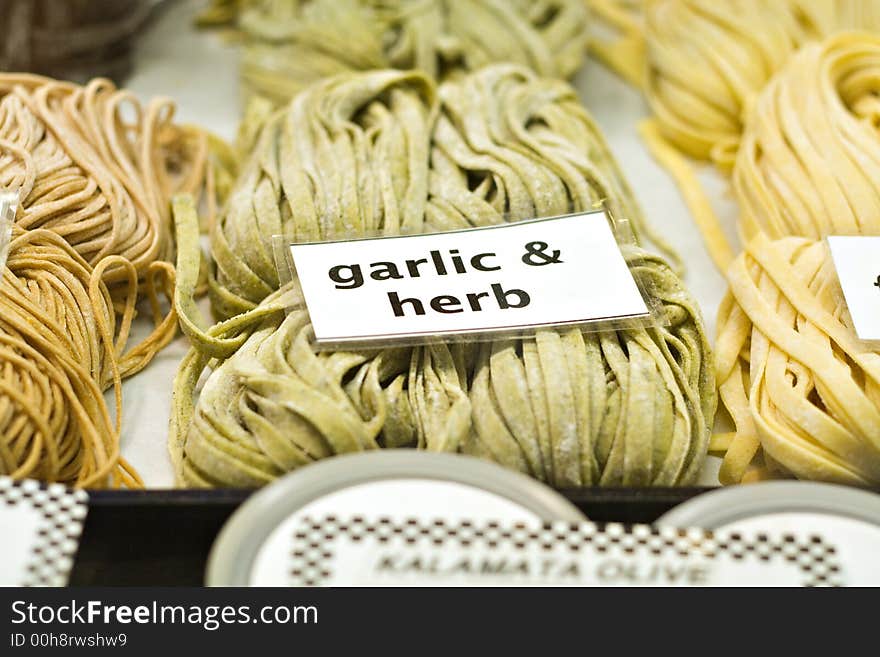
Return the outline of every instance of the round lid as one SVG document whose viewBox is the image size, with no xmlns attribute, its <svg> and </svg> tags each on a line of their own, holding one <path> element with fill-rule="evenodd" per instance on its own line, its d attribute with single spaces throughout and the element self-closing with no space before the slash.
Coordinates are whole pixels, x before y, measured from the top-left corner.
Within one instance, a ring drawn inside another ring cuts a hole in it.
<svg viewBox="0 0 880 657">
<path fill-rule="evenodd" d="M 216 539 L 209 556 L 206 577 L 207 585 L 282 585 L 286 581 L 285 566 L 294 529 L 305 517 L 370 517 L 490 520 L 538 523 L 549 520 L 577 522 L 586 519 L 577 508 L 556 492 L 535 480 L 487 461 L 466 456 L 406 450 L 381 450 L 333 457 L 294 471 L 257 492 L 234 513 Z"/>
<path fill-rule="evenodd" d="M 766 532 L 822 536 L 835 547 L 845 582 L 851 585 L 880 586 L 880 570 L 877 566 L 876 556 L 880 551 L 880 494 L 836 485 L 805 482 L 766 482 L 722 489 L 701 495 L 675 508 L 657 520 L 661 527 L 687 528 L 694 527 L 710 530 L 722 530 L 753 533 Z"/>
<path fill-rule="evenodd" d="M 757 483 L 721 489 L 700 495 L 674 508 L 658 520 L 659 526 L 678 527 L 697 527 L 705 529 L 717 529 L 759 516 L 784 513 L 803 513 L 844 517 L 876 525 L 880 532 L 880 495 L 867 491 L 829 484 L 806 482 L 785 481 Z"/>
</svg>

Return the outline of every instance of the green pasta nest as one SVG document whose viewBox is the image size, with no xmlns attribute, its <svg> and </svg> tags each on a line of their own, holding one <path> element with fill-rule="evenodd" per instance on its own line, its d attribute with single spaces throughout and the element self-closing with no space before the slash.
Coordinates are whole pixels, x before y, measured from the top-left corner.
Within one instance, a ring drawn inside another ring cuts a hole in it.
<svg viewBox="0 0 880 657">
<path fill-rule="evenodd" d="M 435 79 L 444 79 L 497 62 L 509 62 L 527 66 L 542 76 L 565 78 L 574 74 L 581 65 L 587 49 L 588 12 L 583 0 L 237 0 L 215 0 L 214 6 L 202 16 L 203 23 L 235 23 L 243 40 L 242 78 L 246 92 L 284 103 L 312 82 L 343 73 L 388 68 L 421 71 Z"/>
<path fill-rule="evenodd" d="M 171 450 L 182 484 L 206 486 L 256 486 L 318 458 L 365 449 L 408 447 L 479 455 L 561 487 L 593 485 L 673 485 L 693 483 L 703 464 L 716 403 L 711 355 L 698 308 L 667 261 L 635 245 L 623 247 L 632 270 L 653 290 L 663 321 L 656 327 L 587 333 L 580 329 L 540 330 L 534 338 L 353 352 L 316 350 L 307 313 L 295 282 L 282 287 L 273 258 L 272 235 L 301 240 L 458 229 L 589 210 L 600 202 L 627 224 L 639 245 L 654 238 L 599 131 L 569 85 L 511 65 L 494 65 L 438 87 L 421 74 L 390 71 L 349 74 L 318 83 L 297 96 L 285 110 L 268 118 L 212 237 L 211 301 L 221 323 L 204 332 L 191 317 L 198 257 L 179 263 L 178 307 L 194 345 L 176 378 Z M 197 220 L 191 205 L 178 201 L 179 251 L 197 249 Z M 195 405 L 193 397 L 201 372 L 210 364 L 213 368 Z"/>
</svg>

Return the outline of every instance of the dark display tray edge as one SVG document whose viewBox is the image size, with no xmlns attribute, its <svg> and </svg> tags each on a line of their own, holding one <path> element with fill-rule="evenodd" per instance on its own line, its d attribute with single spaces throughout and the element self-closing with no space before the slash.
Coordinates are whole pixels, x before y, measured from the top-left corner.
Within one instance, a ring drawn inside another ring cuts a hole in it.
<svg viewBox="0 0 880 657">
<path fill-rule="evenodd" d="M 227 519 L 254 491 L 239 489 L 152 489 L 154 490 L 89 491 L 89 511 L 71 578 L 72 585 L 116 585 L 165 586 L 202 584 L 206 560 L 215 537 Z M 711 488 L 585 488 L 559 491 L 589 517 L 596 522 L 650 523 L 675 506 Z"/>
</svg>

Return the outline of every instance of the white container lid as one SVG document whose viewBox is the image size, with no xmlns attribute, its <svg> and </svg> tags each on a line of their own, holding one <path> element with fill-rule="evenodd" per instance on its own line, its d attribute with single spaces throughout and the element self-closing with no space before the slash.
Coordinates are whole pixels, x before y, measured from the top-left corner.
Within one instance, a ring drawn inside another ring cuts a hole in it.
<svg viewBox="0 0 880 657">
<path fill-rule="evenodd" d="M 749 484 L 713 491 L 694 498 L 673 509 L 657 521 L 658 526 L 665 527 L 752 532 L 770 531 L 803 535 L 819 535 L 835 545 L 847 584 L 861 586 L 880 585 L 880 513 L 880 495 L 873 492 L 829 484 L 787 481 Z"/>
<path fill-rule="evenodd" d="M 808 482 L 785 481 L 756 483 L 718 489 L 698 496 L 676 507 L 661 517 L 657 522 L 660 526 L 679 527 L 697 527 L 705 529 L 717 529 L 759 516 L 782 513 L 807 513 L 845 517 L 876 525 L 880 532 L 880 494 L 837 485 Z"/>
<path fill-rule="evenodd" d="M 532 523 L 556 520 L 579 522 L 585 520 L 584 515 L 564 497 L 536 480 L 484 460 L 458 455 L 402 450 L 381 450 L 333 457 L 292 472 L 257 492 L 235 512 L 220 533 L 211 550 L 206 573 L 206 584 L 217 586 L 279 586 L 286 582 L 286 560 L 294 527 L 307 516 L 369 517 L 489 520 Z"/>
</svg>

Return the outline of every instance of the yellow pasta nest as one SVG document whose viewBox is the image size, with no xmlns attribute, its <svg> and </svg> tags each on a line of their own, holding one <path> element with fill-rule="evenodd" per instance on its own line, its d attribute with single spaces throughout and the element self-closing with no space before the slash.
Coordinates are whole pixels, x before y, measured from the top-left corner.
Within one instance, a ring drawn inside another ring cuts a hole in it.
<svg viewBox="0 0 880 657">
<path fill-rule="evenodd" d="M 726 484 L 754 476 L 788 476 L 866 485 L 880 483 L 880 353 L 857 340 L 825 242 L 819 240 L 831 234 L 880 235 L 880 37 L 864 33 L 841 33 L 820 44 L 806 45 L 772 81 L 762 93 L 751 114 L 734 171 L 734 187 L 742 208 L 740 230 L 747 242 L 746 252 L 735 260 L 728 273 L 731 290 L 720 311 L 717 351 L 721 396 L 736 425 L 736 434 L 720 439 L 719 448 L 727 448 L 721 478 Z"/>
<path fill-rule="evenodd" d="M 735 261 L 728 274 L 731 289 L 720 310 L 718 338 L 716 344 L 716 364 L 721 400 L 737 426 L 734 434 L 718 437 L 716 447 L 726 452 L 720 475 L 722 483 L 735 483 L 757 477 L 780 476 L 862 485 L 880 484 L 880 350 L 857 340 L 826 244 L 795 237 L 772 241 L 759 233 Z"/>
<path fill-rule="evenodd" d="M 746 241 L 761 230 L 772 238 L 795 236 L 819 239 L 829 235 L 880 235 L 880 36 L 866 33 L 842 33 L 820 43 L 807 44 L 765 88 L 752 110 L 733 173 L 734 190 L 741 209 L 740 232 Z"/>
<path fill-rule="evenodd" d="M 763 0 L 650 0 L 646 6 L 645 33 L 647 63 L 646 92 L 653 112 L 665 137 L 684 153 L 699 159 L 711 159 L 727 170 L 732 166 L 746 118 L 753 102 L 768 81 L 802 45 L 825 37 L 843 29 L 880 30 L 880 4 L 875 0 L 781 0 L 770 2 Z"/>
</svg>

